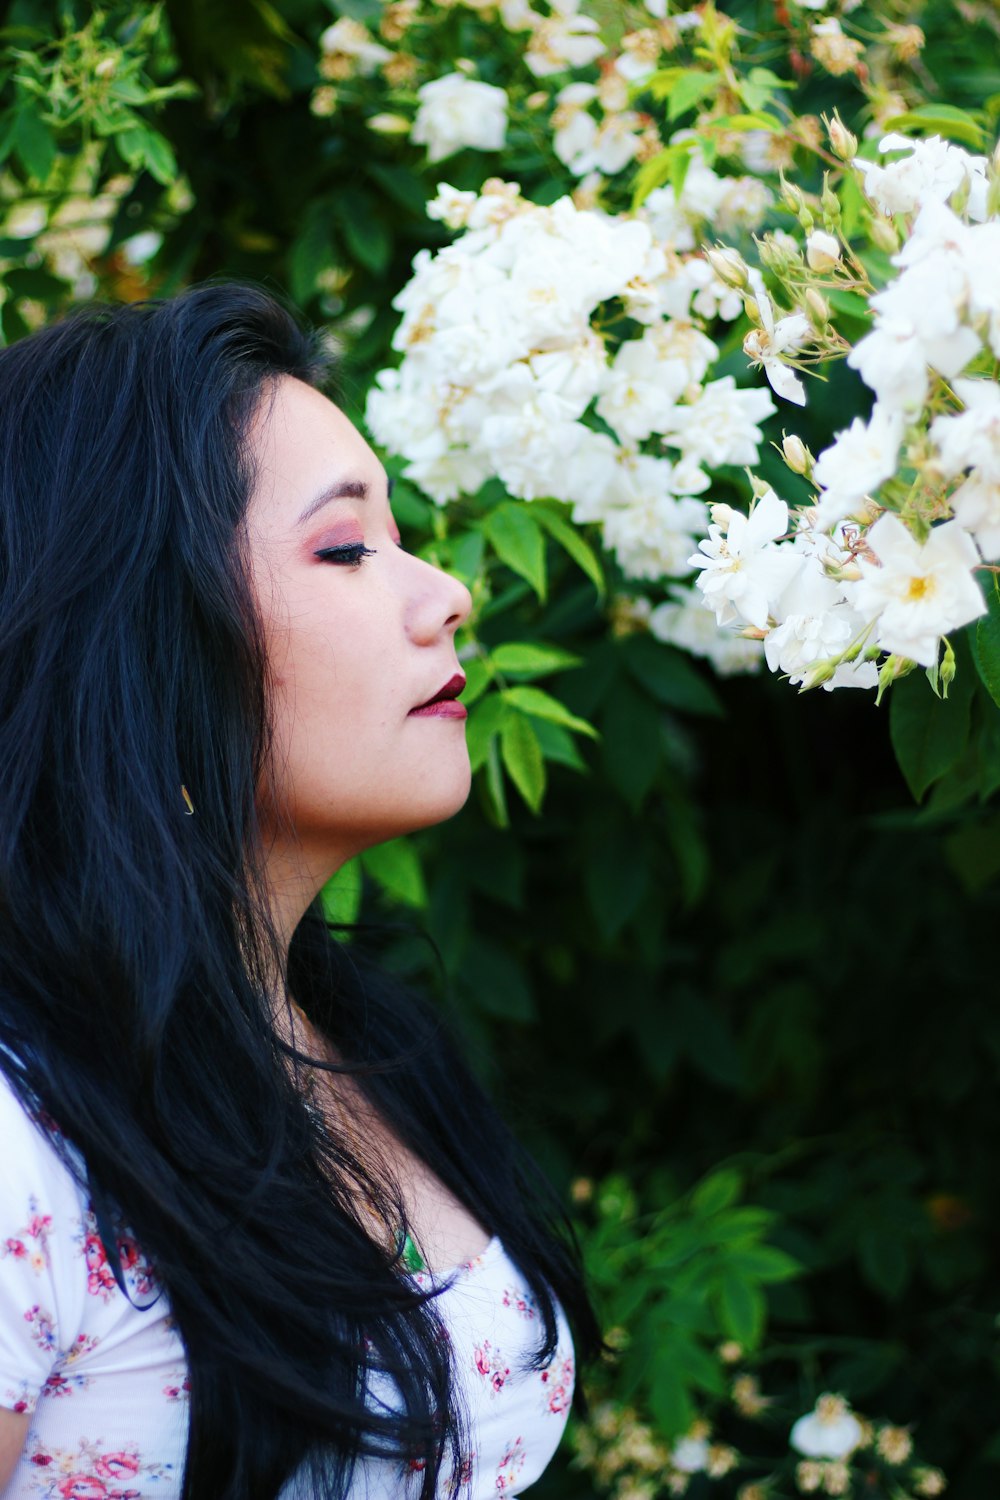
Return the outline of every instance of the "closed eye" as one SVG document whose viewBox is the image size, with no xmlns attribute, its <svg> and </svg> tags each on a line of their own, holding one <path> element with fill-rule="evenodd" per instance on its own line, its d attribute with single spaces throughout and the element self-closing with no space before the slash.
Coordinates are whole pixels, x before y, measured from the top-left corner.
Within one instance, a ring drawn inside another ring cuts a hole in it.
<svg viewBox="0 0 1000 1500">
<path fill-rule="evenodd" d="M 354 542 L 317 550 L 314 554 L 321 561 L 351 566 L 358 566 L 364 557 L 375 555 L 377 549 L 371 549 L 361 542 Z"/>
</svg>

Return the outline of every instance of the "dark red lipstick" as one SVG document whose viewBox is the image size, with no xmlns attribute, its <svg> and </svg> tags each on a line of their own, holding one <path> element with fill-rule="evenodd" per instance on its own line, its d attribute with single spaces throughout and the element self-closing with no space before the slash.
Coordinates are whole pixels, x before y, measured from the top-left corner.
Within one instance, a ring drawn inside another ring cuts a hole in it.
<svg viewBox="0 0 1000 1500">
<path fill-rule="evenodd" d="M 465 687 L 466 680 L 464 675 L 457 673 L 451 677 L 433 697 L 411 710 L 409 716 L 419 716 L 463 719 L 468 715 L 464 705 L 457 701 L 458 696 Z"/>
</svg>

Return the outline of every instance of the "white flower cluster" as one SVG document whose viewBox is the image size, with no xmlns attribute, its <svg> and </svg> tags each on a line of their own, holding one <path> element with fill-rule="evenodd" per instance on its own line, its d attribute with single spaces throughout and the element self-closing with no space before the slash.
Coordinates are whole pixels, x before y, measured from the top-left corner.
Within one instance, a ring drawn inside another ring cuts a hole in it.
<svg viewBox="0 0 1000 1500">
<path fill-rule="evenodd" d="M 657 232 L 657 206 L 619 218 L 577 208 L 569 198 L 541 207 L 522 199 L 516 186 L 493 180 L 478 195 L 442 185 L 429 212 L 465 233 L 439 253 L 418 252 L 412 278 L 393 303 L 404 314 L 392 342 L 403 358 L 398 368 L 381 371 L 369 396 L 366 419 L 377 441 L 407 460 L 406 474 L 440 504 L 477 491 L 486 479 L 498 475 L 511 495 L 526 501 L 547 496 L 571 503 L 576 522 L 601 524 L 605 543 L 632 579 L 678 578 L 689 573 L 687 560 L 708 519 L 703 497 L 715 466 L 756 462 L 761 436 L 758 424 L 775 410 L 767 391 L 738 389 L 732 377 L 707 378 L 719 351 L 702 327 L 704 318 L 736 316 L 741 304 L 701 255 L 683 255 Z M 602 331 L 600 312 L 613 302 L 625 311 L 634 336 L 614 339 Z"/>
<path fill-rule="evenodd" d="M 816 499 L 790 522 L 787 507 L 772 491 L 762 492 L 750 516 L 718 513 L 691 563 L 701 571 L 698 584 L 719 625 L 732 625 L 763 640 L 767 664 L 796 684 L 875 687 L 880 679 L 878 660 L 884 654 L 935 669 L 943 639 L 987 610 L 976 571 L 1000 559 L 1000 390 L 993 373 L 1000 354 L 1000 219 L 987 161 L 938 138 L 914 141 L 892 134 L 880 143 L 881 153 L 908 153 L 885 163 L 854 161 L 876 213 L 906 222 L 906 235 L 892 262 L 898 274 L 869 299 L 874 324 L 847 357 L 877 398 L 867 420 L 857 418 L 814 460 L 795 436 L 785 438 L 785 460 L 816 487 Z M 805 391 L 777 356 L 795 348 L 809 325 L 784 330 L 765 317 L 760 349 L 748 347 L 782 396 L 802 404 Z M 810 268 L 828 270 L 840 260 L 833 235 L 811 235 L 806 252 Z M 759 274 L 749 273 L 755 299 L 769 307 Z"/>
</svg>

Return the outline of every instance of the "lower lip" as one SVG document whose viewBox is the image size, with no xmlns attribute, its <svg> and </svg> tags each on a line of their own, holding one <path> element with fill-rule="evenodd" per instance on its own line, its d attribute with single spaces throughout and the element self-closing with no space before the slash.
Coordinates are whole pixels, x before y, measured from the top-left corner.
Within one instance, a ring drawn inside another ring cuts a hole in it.
<svg viewBox="0 0 1000 1500">
<path fill-rule="evenodd" d="M 443 700 L 410 711 L 409 717 L 433 717 L 453 719 L 466 719 L 467 711 L 464 705 L 455 700 Z"/>
</svg>

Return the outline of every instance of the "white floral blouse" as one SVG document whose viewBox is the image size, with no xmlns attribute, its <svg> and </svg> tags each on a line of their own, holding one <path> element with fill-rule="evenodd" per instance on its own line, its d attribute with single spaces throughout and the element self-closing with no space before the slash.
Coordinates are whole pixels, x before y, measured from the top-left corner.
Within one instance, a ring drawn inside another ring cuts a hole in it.
<svg viewBox="0 0 1000 1500">
<path fill-rule="evenodd" d="M 183 1346 L 149 1267 L 135 1243 L 123 1243 L 122 1270 L 131 1301 L 121 1294 L 107 1261 L 90 1204 L 38 1125 L 26 1114 L 0 1069 L 0 1406 L 32 1416 L 23 1454 L 1 1500 L 179 1500 L 188 1425 L 188 1384 Z M 574 1383 L 573 1347 L 562 1312 L 558 1348 L 546 1368 L 535 1370 L 528 1364 L 539 1337 L 539 1312 L 521 1276 L 496 1237 L 481 1254 L 455 1270 L 435 1304 L 451 1341 L 458 1397 L 466 1414 L 470 1450 L 462 1461 L 460 1500 L 518 1495 L 539 1477 L 555 1451 L 565 1425 Z M 415 1491 L 420 1476 L 381 1459 L 360 1465 L 349 1500 L 398 1500 Z M 292 1481 L 286 1500 L 305 1500 L 306 1490 Z M 429 1286 L 429 1273 L 418 1273 L 417 1283 Z"/>
</svg>

